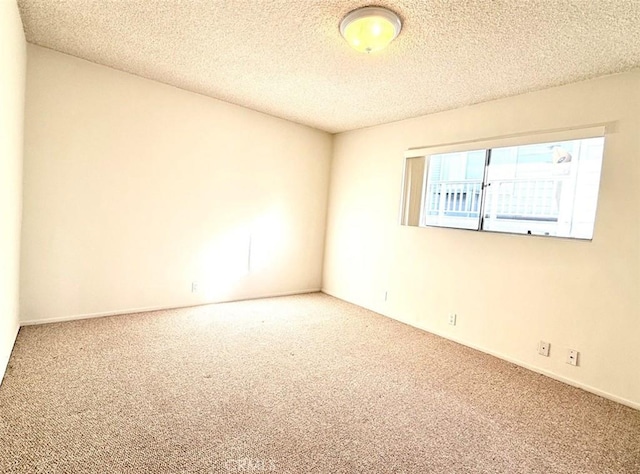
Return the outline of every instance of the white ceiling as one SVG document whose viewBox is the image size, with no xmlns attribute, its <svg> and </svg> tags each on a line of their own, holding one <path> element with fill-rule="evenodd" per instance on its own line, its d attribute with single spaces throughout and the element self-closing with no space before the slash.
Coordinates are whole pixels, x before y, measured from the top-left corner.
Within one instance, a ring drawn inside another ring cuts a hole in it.
<svg viewBox="0 0 640 474">
<path fill-rule="evenodd" d="M 384 123 L 640 67 L 640 0 L 390 0 L 373 3 L 396 10 L 404 22 L 400 36 L 383 52 L 367 55 L 351 50 L 339 34 L 339 22 L 348 11 L 370 3 L 357 0 L 18 0 L 28 41 L 98 63 L 331 132 L 338 132 Z"/>
</svg>

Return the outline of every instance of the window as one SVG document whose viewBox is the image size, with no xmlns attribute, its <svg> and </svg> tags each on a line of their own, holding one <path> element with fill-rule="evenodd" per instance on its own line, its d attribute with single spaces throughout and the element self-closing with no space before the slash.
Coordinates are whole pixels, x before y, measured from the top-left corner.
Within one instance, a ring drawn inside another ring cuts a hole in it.
<svg viewBox="0 0 640 474">
<path fill-rule="evenodd" d="M 515 145 L 485 147 L 463 151 L 434 152 L 420 156 L 410 156 L 406 158 L 402 218 L 403 225 L 446 227 L 523 234 L 591 239 L 593 234 L 605 137 L 601 136 Z"/>
</svg>

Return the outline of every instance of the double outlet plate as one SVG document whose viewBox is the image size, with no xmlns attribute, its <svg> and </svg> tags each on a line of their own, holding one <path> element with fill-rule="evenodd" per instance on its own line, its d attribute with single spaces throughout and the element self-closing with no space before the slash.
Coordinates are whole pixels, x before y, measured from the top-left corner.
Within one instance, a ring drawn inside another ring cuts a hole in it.
<svg viewBox="0 0 640 474">
<path fill-rule="evenodd" d="M 578 358 L 579 352 L 572 349 L 568 349 L 567 354 L 566 363 L 574 366 L 578 366 Z M 550 353 L 550 343 L 544 341 L 540 341 L 538 348 L 538 353 L 543 356 L 549 357 Z"/>
</svg>

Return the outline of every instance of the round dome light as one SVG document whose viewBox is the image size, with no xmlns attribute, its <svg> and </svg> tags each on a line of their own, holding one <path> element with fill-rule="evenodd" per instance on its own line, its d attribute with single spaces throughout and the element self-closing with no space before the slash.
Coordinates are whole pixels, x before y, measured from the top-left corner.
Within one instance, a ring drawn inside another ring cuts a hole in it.
<svg viewBox="0 0 640 474">
<path fill-rule="evenodd" d="M 380 50 L 386 47 L 391 41 L 397 37 L 401 30 L 402 23 L 398 15 L 391 11 L 380 7 L 365 7 L 353 11 L 346 15 L 340 25 L 340 32 L 350 46 L 360 52 L 368 53 Z"/>
</svg>

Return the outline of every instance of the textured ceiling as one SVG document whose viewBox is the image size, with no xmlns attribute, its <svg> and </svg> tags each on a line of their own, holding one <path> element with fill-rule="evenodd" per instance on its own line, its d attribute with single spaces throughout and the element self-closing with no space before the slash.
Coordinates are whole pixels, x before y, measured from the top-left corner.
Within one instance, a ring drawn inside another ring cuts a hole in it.
<svg viewBox="0 0 640 474">
<path fill-rule="evenodd" d="M 383 52 L 367 55 L 351 50 L 339 34 L 339 22 L 348 11 L 370 3 L 358 0 L 18 0 L 28 41 L 98 63 L 331 132 L 338 132 L 407 118 L 640 67 L 640 0 L 405 0 L 372 2 L 395 10 L 404 22 L 400 36 Z"/>
</svg>

